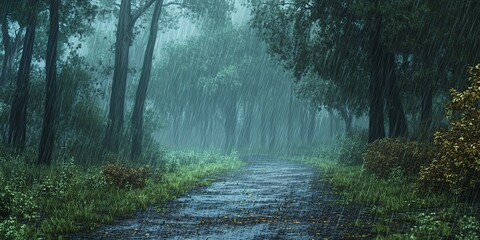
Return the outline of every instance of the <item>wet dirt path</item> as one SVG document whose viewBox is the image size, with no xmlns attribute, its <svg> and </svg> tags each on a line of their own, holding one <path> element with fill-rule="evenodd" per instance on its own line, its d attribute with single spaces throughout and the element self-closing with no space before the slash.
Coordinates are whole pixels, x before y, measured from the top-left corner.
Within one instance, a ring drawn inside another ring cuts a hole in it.
<svg viewBox="0 0 480 240">
<path fill-rule="evenodd" d="M 165 211 L 159 211 L 153 208 L 135 215 L 130 219 L 119 221 L 112 225 L 103 226 L 94 233 L 72 236 L 71 239 L 221 239 L 356 239 L 369 237 L 365 230 L 353 227 L 354 220 L 362 217 L 362 209 L 346 207 L 340 204 L 331 187 L 321 181 L 317 172 L 304 165 L 290 161 L 269 159 L 261 157 L 251 157 L 247 160 L 248 165 L 241 170 L 218 179 L 209 186 L 195 190 L 165 206 Z"/>
</svg>

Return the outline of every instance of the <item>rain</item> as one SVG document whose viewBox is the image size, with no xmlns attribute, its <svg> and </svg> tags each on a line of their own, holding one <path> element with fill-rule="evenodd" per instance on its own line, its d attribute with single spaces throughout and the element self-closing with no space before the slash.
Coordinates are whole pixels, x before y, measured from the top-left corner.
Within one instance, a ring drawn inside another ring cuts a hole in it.
<svg viewBox="0 0 480 240">
<path fill-rule="evenodd" d="M 467 0 L 363 0 L 0 0 L 0 239 L 462 239 L 480 239 L 480 17 L 480 2 Z"/>
</svg>

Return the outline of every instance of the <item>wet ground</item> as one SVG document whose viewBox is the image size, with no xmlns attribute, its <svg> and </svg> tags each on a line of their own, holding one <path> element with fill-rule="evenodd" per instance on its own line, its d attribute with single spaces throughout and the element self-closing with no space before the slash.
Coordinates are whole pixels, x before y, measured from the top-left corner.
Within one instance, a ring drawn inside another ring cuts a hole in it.
<svg viewBox="0 0 480 240">
<path fill-rule="evenodd" d="M 371 238 L 367 230 L 355 227 L 355 220 L 365 218 L 363 209 L 345 206 L 335 194 L 330 186 L 321 180 L 321 175 L 312 169 L 302 164 L 289 161 L 256 157 L 247 159 L 248 165 L 240 171 L 221 177 L 209 186 L 195 190 L 169 204 L 163 208 L 153 208 L 135 215 L 130 219 L 119 221 L 111 225 L 103 226 L 93 233 L 72 236 L 71 239 L 218 239 L 355 239 Z"/>
</svg>

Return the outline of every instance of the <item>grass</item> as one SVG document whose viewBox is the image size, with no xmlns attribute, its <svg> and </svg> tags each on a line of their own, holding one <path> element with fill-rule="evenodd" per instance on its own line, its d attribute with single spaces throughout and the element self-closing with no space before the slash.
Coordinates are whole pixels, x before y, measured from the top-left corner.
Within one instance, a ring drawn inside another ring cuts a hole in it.
<svg viewBox="0 0 480 240">
<path fill-rule="evenodd" d="M 474 216 L 470 228 L 460 220 L 480 211 L 479 207 L 463 203 L 446 194 L 421 193 L 415 186 L 415 178 L 406 178 L 400 175 L 391 177 L 385 180 L 363 171 L 361 166 L 346 166 L 338 163 L 317 158 L 303 158 L 299 160 L 320 170 L 324 179 L 328 181 L 336 190 L 346 204 L 354 204 L 368 207 L 371 217 L 368 222 L 360 220 L 355 224 L 369 227 L 378 239 L 478 239 L 480 226 Z M 463 238 L 458 238 L 462 234 L 469 237 Z"/>
<path fill-rule="evenodd" d="M 212 181 L 212 177 L 223 172 L 240 168 L 243 164 L 237 156 L 224 156 L 213 154 L 180 153 L 171 155 L 168 170 L 164 167 L 153 169 L 152 175 L 147 178 L 144 188 L 120 188 L 111 186 L 105 183 L 100 167 L 82 168 L 77 166 L 72 162 L 50 168 L 45 168 L 32 170 L 31 166 L 16 159 L 0 160 L 0 180 L 2 192 L 0 196 L 0 217 L 0 239 L 35 239 L 39 238 L 50 239 L 55 238 L 60 239 L 69 234 L 76 232 L 93 230 L 101 224 L 110 223 L 116 219 L 127 217 L 150 206 L 160 206 L 196 187 L 207 185 Z"/>
</svg>

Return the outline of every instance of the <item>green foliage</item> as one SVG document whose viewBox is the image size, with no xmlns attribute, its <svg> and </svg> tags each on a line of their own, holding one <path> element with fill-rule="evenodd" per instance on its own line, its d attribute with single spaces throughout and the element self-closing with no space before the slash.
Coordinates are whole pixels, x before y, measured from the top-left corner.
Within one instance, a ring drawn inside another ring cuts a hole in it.
<svg viewBox="0 0 480 240">
<path fill-rule="evenodd" d="M 452 102 L 446 106 L 447 117 L 450 121 L 450 128 L 445 131 L 436 132 L 434 141 L 439 151 L 437 156 L 431 164 L 422 170 L 419 183 L 420 187 L 438 191 L 441 190 L 446 190 L 458 195 L 463 194 L 480 189 L 480 64 L 470 68 L 469 69 L 471 85 L 466 90 L 459 92 L 453 89 L 451 90 Z"/>
<path fill-rule="evenodd" d="M 358 130 L 354 132 L 349 135 L 340 138 L 337 144 L 338 146 L 337 154 L 336 158 L 339 163 L 350 165 L 355 165 L 363 163 L 363 154 L 365 153 L 367 144 L 367 134 L 363 131 Z"/>
<path fill-rule="evenodd" d="M 444 220 L 440 219 L 440 217 L 437 213 L 434 212 L 430 213 L 421 213 L 416 216 L 416 225 L 411 228 L 409 236 L 409 239 L 429 239 L 433 240 L 438 239 L 442 239 L 450 235 L 451 228 L 448 225 Z"/>
<path fill-rule="evenodd" d="M 366 153 L 364 157 L 364 167 L 367 172 L 372 173 L 383 178 L 387 178 L 395 168 L 397 171 L 401 170 L 405 175 L 410 176 L 418 174 L 420 171 L 421 167 L 425 166 L 432 161 L 434 154 L 434 149 L 427 145 L 418 142 L 405 140 L 398 138 L 385 138 L 374 141 L 376 142 L 368 144 Z"/>
<path fill-rule="evenodd" d="M 110 186 L 103 170 L 110 169 L 127 173 L 121 176 L 134 175 L 138 180 L 140 172 L 145 175 L 146 168 L 128 168 L 124 165 L 107 165 L 103 169 L 99 167 L 90 167 L 86 169 L 77 166 L 72 159 L 62 162 L 58 162 L 49 168 L 43 168 L 33 167 L 22 157 L 13 156 L 2 151 L 0 155 L 0 239 L 52 239 L 63 238 L 66 234 L 78 231 L 92 230 L 101 223 L 111 222 L 116 218 L 124 217 L 154 204 L 164 203 L 192 188 L 206 183 L 203 179 L 218 173 L 239 168 L 242 164 L 236 155 L 225 156 L 207 153 L 202 154 L 193 152 L 173 154 L 178 161 L 176 172 L 166 172 L 160 167 L 151 168 L 149 177 L 142 176 L 144 188 L 119 188 Z M 141 183 L 128 181 L 127 186 Z"/>
<path fill-rule="evenodd" d="M 480 223 L 476 217 L 472 216 L 462 216 L 464 217 L 460 219 L 458 223 L 459 232 L 456 236 L 456 239 L 461 240 L 479 240 L 480 238 Z"/>
<path fill-rule="evenodd" d="M 415 191 L 416 186 L 414 181 L 396 180 L 398 168 L 394 168 L 393 172 L 387 180 L 379 178 L 372 174 L 366 172 L 359 166 L 347 166 L 323 159 L 313 158 L 300 159 L 300 160 L 319 169 L 322 173 L 323 178 L 335 187 L 337 193 L 341 196 L 340 201 L 345 201 L 346 204 L 355 204 L 366 207 L 375 217 L 364 221 L 360 218 L 357 224 L 371 228 L 376 235 L 376 239 L 477 239 L 480 234 L 480 225 L 478 219 L 470 214 L 479 212 L 478 206 L 469 204 L 460 203 L 449 195 L 436 193 L 422 194 Z"/>
<path fill-rule="evenodd" d="M 145 186 L 146 179 L 150 176 L 150 170 L 148 166 L 140 167 L 133 167 L 118 163 L 110 163 L 102 167 L 102 173 L 104 177 L 107 184 L 119 188 L 141 188 Z"/>
</svg>

